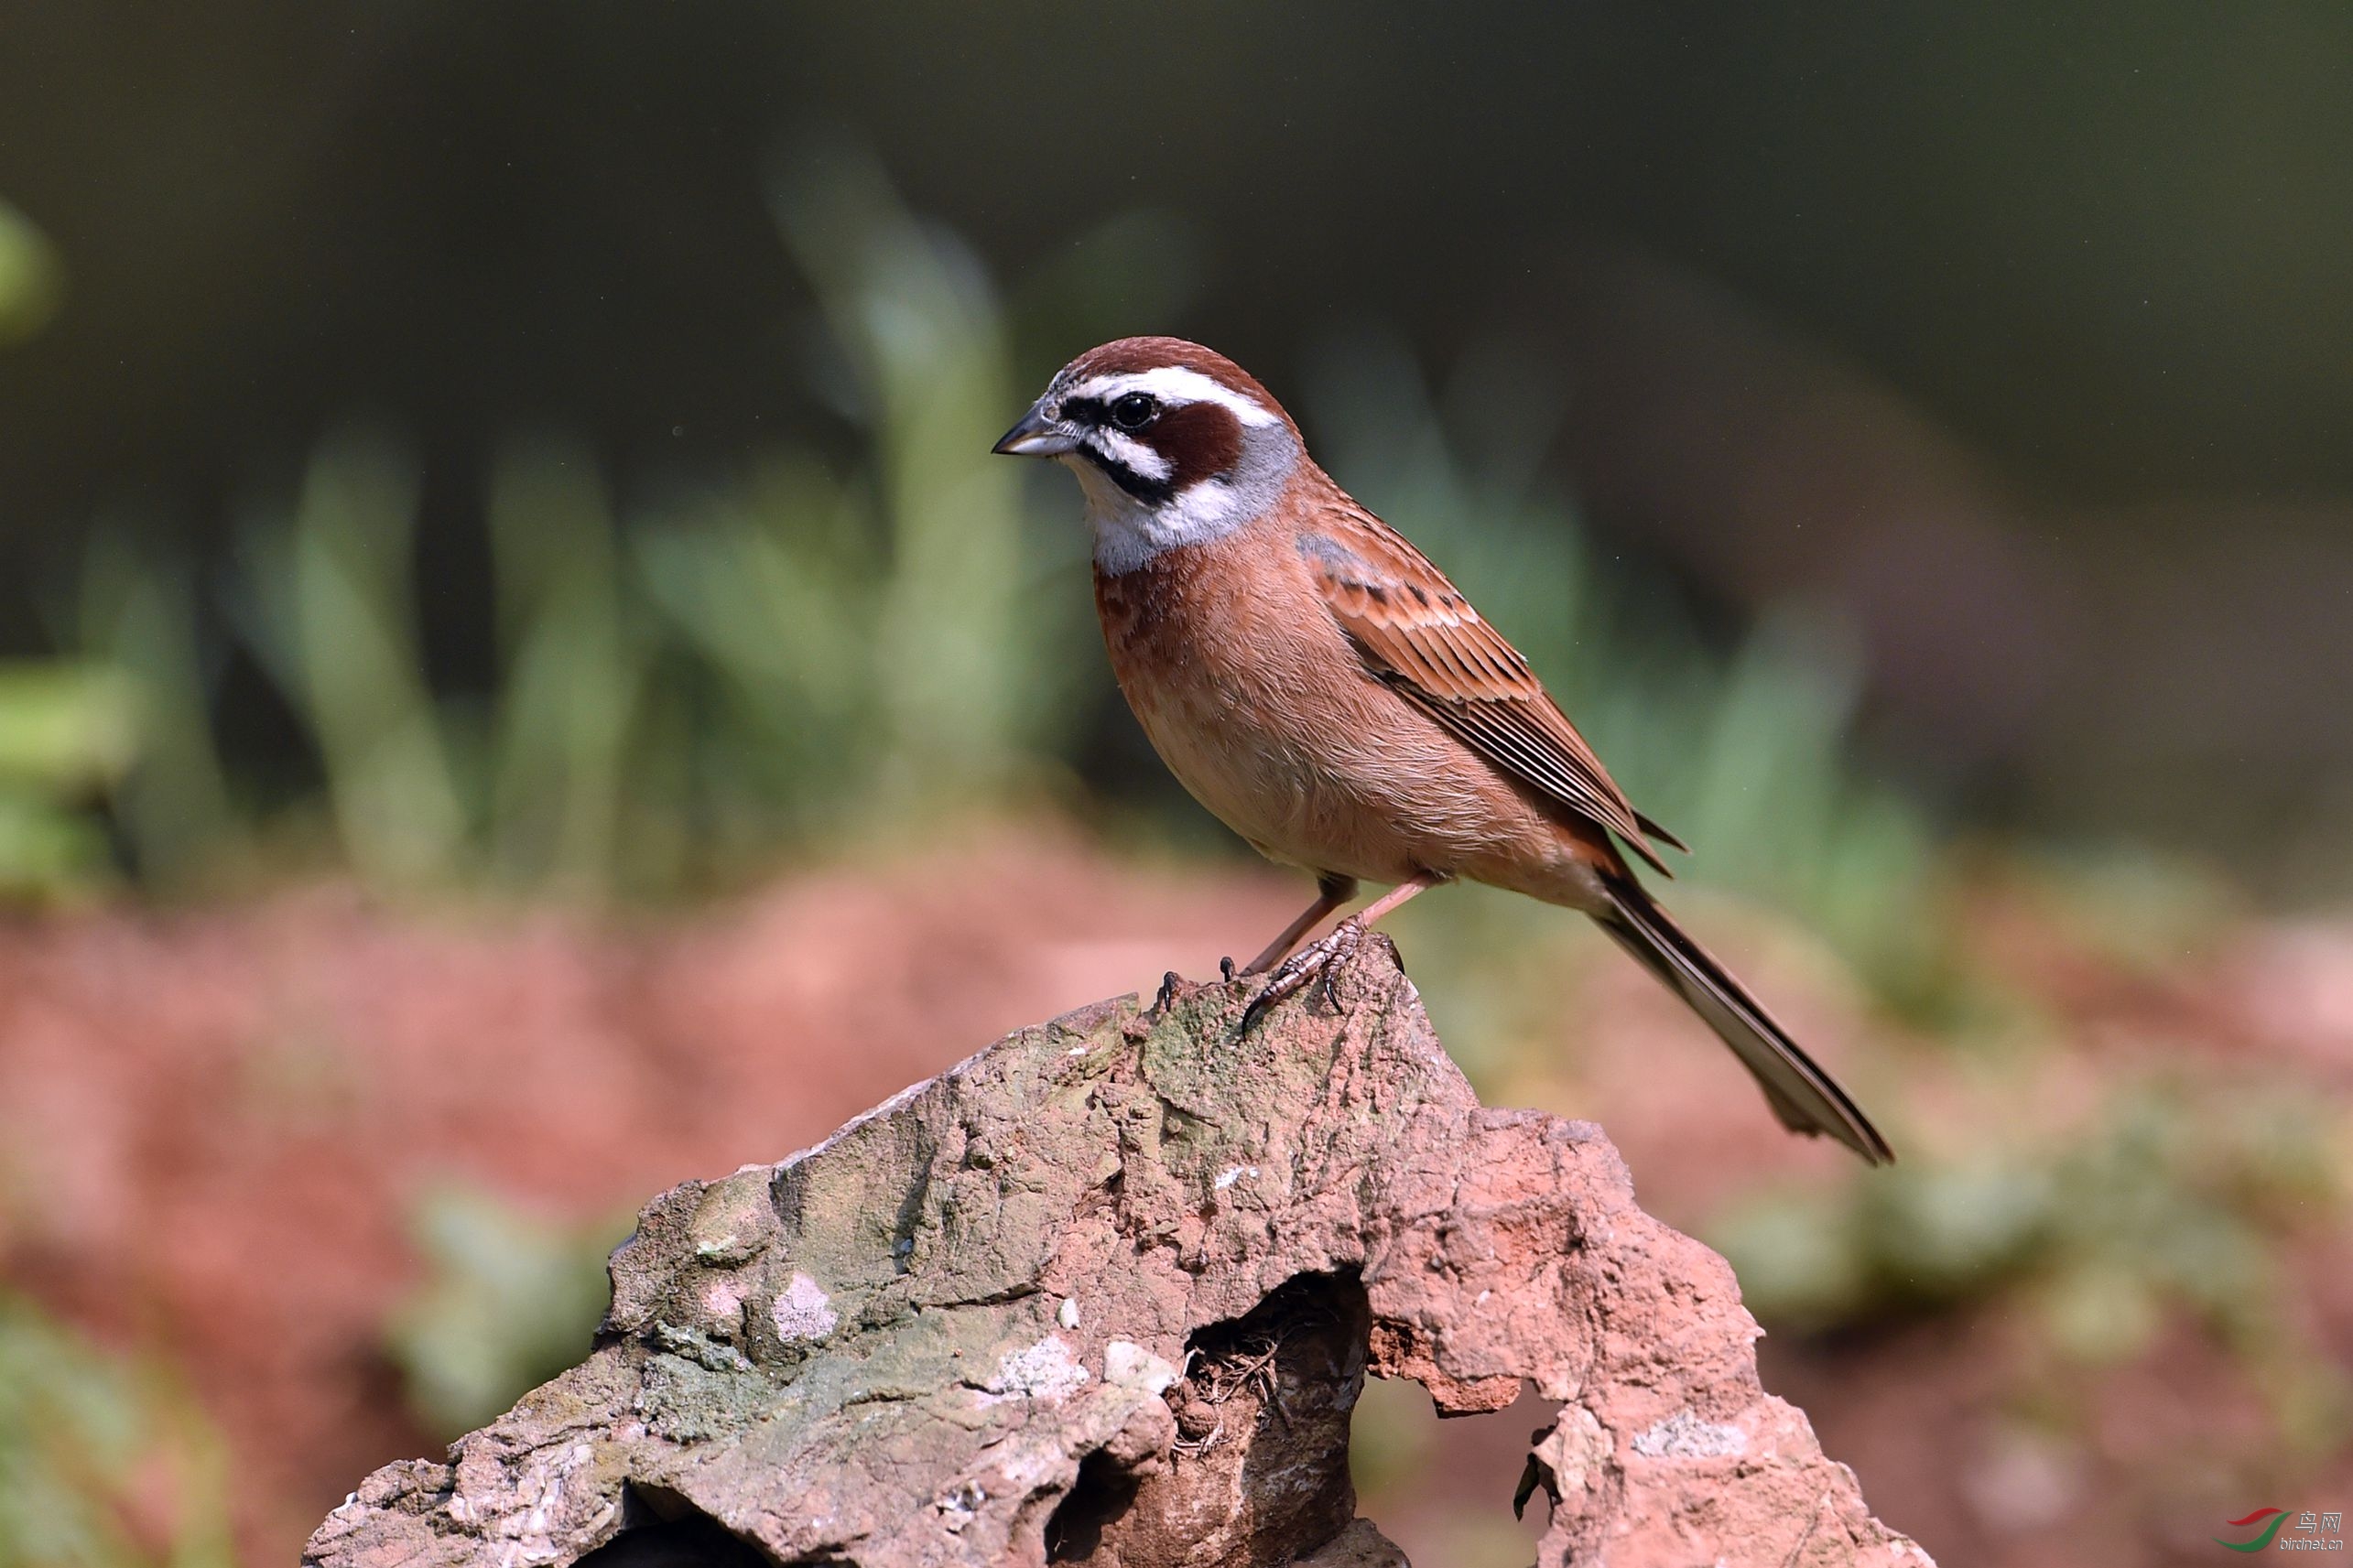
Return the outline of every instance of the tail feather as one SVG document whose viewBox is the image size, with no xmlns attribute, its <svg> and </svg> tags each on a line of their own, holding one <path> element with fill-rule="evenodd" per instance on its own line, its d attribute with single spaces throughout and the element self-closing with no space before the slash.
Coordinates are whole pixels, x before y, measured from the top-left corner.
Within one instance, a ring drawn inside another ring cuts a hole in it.
<svg viewBox="0 0 2353 1568">
<path fill-rule="evenodd" d="M 1691 853 L 1690 847 L 1677 836 L 1644 814 L 1637 811 L 1635 815 L 1637 825 L 1647 838 L 1663 842 L 1686 854 Z"/>
<path fill-rule="evenodd" d="M 1690 1006 L 1733 1051 L 1757 1080 L 1776 1117 L 1793 1131 L 1831 1136 L 1873 1165 L 1892 1162 L 1893 1156 L 1883 1138 L 1839 1086 L 1801 1049 L 1738 980 L 1693 939 L 1631 877 L 1610 877 L 1607 882 L 1613 906 L 1596 918 L 1612 936 Z"/>
</svg>

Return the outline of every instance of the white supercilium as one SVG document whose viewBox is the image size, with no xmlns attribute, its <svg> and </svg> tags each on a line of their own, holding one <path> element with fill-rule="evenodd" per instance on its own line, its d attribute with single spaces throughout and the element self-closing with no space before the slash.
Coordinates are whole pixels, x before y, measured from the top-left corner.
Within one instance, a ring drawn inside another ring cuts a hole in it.
<svg viewBox="0 0 2353 1568">
<path fill-rule="evenodd" d="M 1082 452 L 1074 451 L 1060 458 L 1079 479 L 1095 542 L 1094 559 L 1099 571 L 1112 577 L 1135 569 L 1168 549 L 1216 540 L 1262 515 L 1277 503 L 1300 455 L 1297 442 L 1286 423 L 1254 401 L 1187 369 L 1164 367 L 1144 372 L 1093 378 L 1068 395 L 1122 395 L 1144 390 L 1171 406 L 1196 400 L 1215 402 L 1233 413 L 1242 428 L 1242 452 L 1225 472 L 1196 481 L 1160 501 L 1139 498 L 1122 487 Z M 1166 456 L 1122 433 L 1096 427 L 1083 437 L 1134 473 L 1164 481 L 1174 471 Z"/>
<path fill-rule="evenodd" d="M 1096 376 L 1066 390 L 1065 397 L 1101 400 L 1108 404 L 1133 393 L 1145 393 L 1168 405 L 1209 402 L 1229 409 L 1248 428 L 1281 424 L 1280 417 L 1259 402 L 1197 371 L 1178 366 L 1161 366 L 1140 372 L 1116 373 Z"/>
</svg>

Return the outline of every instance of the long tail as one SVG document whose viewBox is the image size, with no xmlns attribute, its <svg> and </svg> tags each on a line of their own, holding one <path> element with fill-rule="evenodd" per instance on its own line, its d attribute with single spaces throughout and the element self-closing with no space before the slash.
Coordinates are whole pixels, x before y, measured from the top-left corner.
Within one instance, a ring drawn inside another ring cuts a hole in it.
<svg viewBox="0 0 2353 1568">
<path fill-rule="evenodd" d="M 1831 1076 L 1806 1055 L 1743 986 L 1692 938 L 1630 876 L 1606 879 L 1613 907 L 1595 918 L 1616 940 L 1677 994 L 1730 1046 L 1758 1082 L 1777 1118 L 1793 1131 L 1831 1136 L 1873 1165 L 1893 1162 L 1893 1155 L 1881 1134 Z"/>
</svg>

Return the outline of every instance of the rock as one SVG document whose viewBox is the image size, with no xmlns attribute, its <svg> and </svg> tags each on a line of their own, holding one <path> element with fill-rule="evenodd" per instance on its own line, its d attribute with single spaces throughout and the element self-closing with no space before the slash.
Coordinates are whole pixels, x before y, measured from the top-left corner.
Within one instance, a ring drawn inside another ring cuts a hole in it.
<svg viewBox="0 0 2353 1568">
<path fill-rule="evenodd" d="M 1723 1260 L 1636 1208 L 1622 1162 L 1593 1125 L 1481 1107 L 1441 1048 L 1388 943 L 1371 941 L 1336 979 L 1332 1007 L 1314 987 L 1236 1038 L 1252 982 L 1166 986 L 1150 1006 L 1126 997 L 1022 1031 L 784 1161 L 657 1197 L 612 1261 L 613 1304 L 589 1358 L 453 1446 L 450 1465 L 407 1462 L 379 1471 L 313 1535 L 306 1560 L 323 1568 L 760 1563 L 884 1565 L 1073 1563 L 1144 1568 L 1403 1564 L 1404 1557 L 1355 1513 L 1347 1460 L 1348 1420 L 1366 1374 L 1417 1379 L 1446 1412 L 1500 1410 L 1530 1383 L 1562 1413 L 1533 1444 L 1524 1491 L 1551 1504 L 1542 1563 L 1926 1564 L 1926 1554 L 1870 1517 L 1848 1469 L 1824 1457 L 1803 1414 L 1761 1390 L 1751 1348 L 1757 1332 Z"/>
</svg>

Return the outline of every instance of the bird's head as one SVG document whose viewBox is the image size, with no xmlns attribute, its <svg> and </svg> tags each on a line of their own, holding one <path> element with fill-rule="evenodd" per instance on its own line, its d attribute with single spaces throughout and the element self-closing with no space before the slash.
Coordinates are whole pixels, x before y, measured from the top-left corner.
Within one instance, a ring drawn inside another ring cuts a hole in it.
<svg viewBox="0 0 2353 1568">
<path fill-rule="evenodd" d="M 1079 477 L 1097 536 L 1096 561 L 1108 572 L 1129 570 L 1166 548 L 1214 539 L 1261 515 L 1276 503 L 1302 454 L 1299 433 L 1288 416 L 1256 380 L 1223 355 L 1173 337 L 1137 337 L 1107 343 L 1080 355 L 1055 376 L 1043 395 L 993 449 L 997 453 L 1056 459 Z"/>
</svg>

